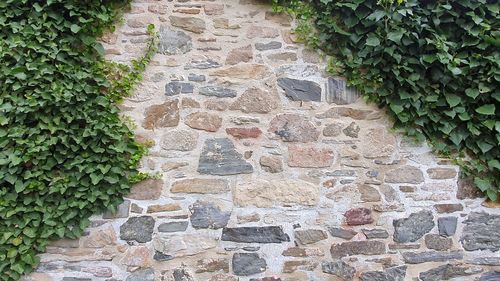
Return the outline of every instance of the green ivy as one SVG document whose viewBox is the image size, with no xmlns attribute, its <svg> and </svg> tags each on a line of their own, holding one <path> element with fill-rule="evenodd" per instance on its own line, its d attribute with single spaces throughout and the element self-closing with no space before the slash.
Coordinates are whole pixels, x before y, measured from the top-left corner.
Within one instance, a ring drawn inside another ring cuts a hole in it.
<svg viewBox="0 0 500 281">
<path fill-rule="evenodd" d="M 477 187 L 493 200 L 499 199 L 500 185 L 500 76 L 500 33 L 499 6 L 496 0 L 447 0 L 441 1 L 395 0 L 274 0 L 276 11 L 286 11 L 295 14 L 299 22 L 296 32 L 310 47 L 321 49 L 330 56 L 328 71 L 346 76 L 349 83 L 363 92 L 368 100 L 387 108 L 394 118 L 396 127 L 403 128 L 407 134 L 421 140 L 428 139 L 438 152 L 455 156 L 466 175 L 473 177 Z"/>
<path fill-rule="evenodd" d="M 121 118 L 116 103 L 125 95 L 129 95 L 141 78 L 141 74 L 155 52 L 156 40 L 152 26 L 148 29 L 152 35 L 146 55 L 129 66 L 107 62 L 103 59 L 104 49 L 96 40 L 106 32 L 113 30 L 113 25 L 120 16 L 123 9 L 129 6 L 129 0 L 2 0 L 0 4 L 0 148 L 0 252 L 0 280 L 18 280 L 22 275 L 30 272 L 40 261 L 36 254 L 45 251 L 48 241 L 59 238 L 78 238 L 89 223 L 88 219 L 92 214 L 106 210 L 114 210 L 123 201 L 122 196 L 129 191 L 131 183 L 146 177 L 137 170 L 138 162 L 147 150 L 145 146 L 136 142 L 132 131 Z"/>
</svg>

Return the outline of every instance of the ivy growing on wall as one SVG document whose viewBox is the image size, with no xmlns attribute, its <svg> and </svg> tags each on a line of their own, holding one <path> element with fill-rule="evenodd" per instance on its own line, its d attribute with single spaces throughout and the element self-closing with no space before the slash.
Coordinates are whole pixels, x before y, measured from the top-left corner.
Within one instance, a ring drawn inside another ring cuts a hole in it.
<svg viewBox="0 0 500 281">
<path fill-rule="evenodd" d="M 328 71 L 346 76 L 350 84 L 362 91 L 367 99 L 387 108 L 395 120 L 395 126 L 405 129 L 406 133 L 419 139 L 428 139 L 437 151 L 457 158 L 466 176 L 473 177 L 477 187 L 493 200 L 499 199 L 500 185 L 500 78 L 500 26 L 498 1 L 492 0 L 447 0 L 443 1 L 397 0 L 274 0 L 275 10 L 291 12 L 297 17 L 299 24 L 295 32 L 311 47 L 320 49 L 331 56 Z"/>
<path fill-rule="evenodd" d="M 33 269 L 39 261 L 37 253 L 43 252 L 49 240 L 59 238 L 75 238 L 81 235 L 88 223 L 89 216 L 97 212 L 116 209 L 132 183 L 147 176 L 137 171 L 138 162 L 146 151 L 145 147 L 135 141 L 132 131 L 120 117 L 116 102 L 130 93 L 141 78 L 141 73 L 155 52 L 155 37 L 152 27 L 148 28 L 152 35 L 146 55 L 127 66 L 104 61 L 104 48 L 95 40 L 107 31 L 111 31 L 122 10 L 128 6 L 129 0 L 5 0 L 0 2 L 0 254 L 0 280 L 16 280 Z"/>
</svg>

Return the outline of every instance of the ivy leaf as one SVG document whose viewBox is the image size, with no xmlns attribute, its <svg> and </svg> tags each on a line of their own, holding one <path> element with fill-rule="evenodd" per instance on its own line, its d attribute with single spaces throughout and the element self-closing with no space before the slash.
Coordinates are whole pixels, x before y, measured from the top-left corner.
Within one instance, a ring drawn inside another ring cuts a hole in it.
<svg viewBox="0 0 500 281">
<path fill-rule="evenodd" d="M 366 41 L 366 45 L 371 46 L 376 46 L 380 45 L 380 40 L 375 36 L 371 36 L 369 37 L 368 37 Z"/>
<path fill-rule="evenodd" d="M 78 33 L 81 29 L 81 27 L 75 24 L 72 24 L 70 27 L 71 31 L 74 33 Z"/>
<path fill-rule="evenodd" d="M 476 112 L 485 115 L 494 115 L 495 113 L 495 105 L 493 104 L 487 104 L 480 107 L 475 110 Z"/>
<path fill-rule="evenodd" d="M 404 110 L 403 106 L 395 104 L 390 104 L 390 107 L 393 112 L 397 115 L 403 111 Z"/>
<path fill-rule="evenodd" d="M 461 98 L 459 96 L 452 94 L 446 94 L 445 97 L 447 101 L 450 106 L 450 107 L 454 107 L 461 103 Z"/>
<path fill-rule="evenodd" d="M 474 88 L 469 88 L 465 90 L 465 94 L 470 97 L 474 99 L 476 99 L 477 96 L 479 96 L 479 90 Z"/>
<path fill-rule="evenodd" d="M 491 183 L 487 180 L 476 177 L 475 176 L 474 182 L 477 187 L 483 192 L 492 188 Z"/>
<path fill-rule="evenodd" d="M 94 48 L 100 56 L 104 56 L 105 55 L 105 51 L 103 45 L 100 43 L 96 43 L 94 46 Z"/>
<path fill-rule="evenodd" d="M 389 32 L 387 36 L 388 40 L 390 40 L 398 44 L 402 43 L 401 42 L 401 39 L 404 33 L 403 31 L 392 31 L 394 32 Z"/>
</svg>

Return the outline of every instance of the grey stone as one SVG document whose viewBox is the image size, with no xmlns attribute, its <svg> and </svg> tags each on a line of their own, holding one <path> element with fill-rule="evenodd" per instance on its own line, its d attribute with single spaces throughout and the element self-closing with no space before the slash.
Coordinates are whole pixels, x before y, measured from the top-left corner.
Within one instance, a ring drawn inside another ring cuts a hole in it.
<svg viewBox="0 0 500 281">
<path fill-rule="evenodd" d="M 159 34 L 159 41 L 158 52 L 162 54 L 170 55 L 183 54 L 189 52 L 192 48 L 192 38 L 185 33 L 181 31 L 172 30 L 172 29 L 166 26 L 161 26 Z"/>
<path fill-rule="evenodd" d="M 190 130 L 171 130 L 162 136 L 160 145 L 162 149 L 168 150 L 185 151 L 190 151 L 196 148 L 198 141 L 198 133 L 194 131 Z"/>
<path fill-rule="evenodd" d="M 333 258 L 339 258 L 347 256 L 358 255 L 378 255 L 386 253 L 385 243 L 381 241 L 375 240 L 369 240 L 365 241 L 359 241 L 345 242 L 338 244 L 332 244 L 330 251 Z"/>
<path fill-rule="evenodd" d="M 322 230 L 314 229 L 309 229 L 305 230 L 296 230 L 294 233 L 295 238 L 298 243 L 302 245 L 311 244 L 315 243 L 319 241 L 324 240 L 328 238 L 327 232 Z"/>
<path fill-rule="evenodd" d="M 238 93 L 234 90 L 218 86 L 204 86 L 206 87 L 201 87 L 199 91 L 200 94 L 206 96 L 212 96 L 221 98 L 232 97 L 236 97 Z"/>
<path fill-rule="evenodd" d="M 480 277 L 479 281 L 499 281 L 500 279 L 500 270 L 498 271 L 493 271 L 485 273 Z"/>
<path fill-rule="evenodd" d="M 288 78 L 279 78 L 277 81 L 279 86 L 285 90 L 285 95 L 290 99 L 294 101 L 321 101 L 321 87 L 317 83 L 310 81 L 304 80 L 300 80 Z"/>
<path fill-rule="evenodd" d="M 217 229 L 222 228 L 226 226 L 229 220 L 232 211 L 223 211 L 220 206 L 210 202 L 202 201 L 199 200 L 189 207 L 191 214 L 190 218 L 193 228 L 198 229 L 204 228 Z"/>
<path fill-rule="evenodd" d="M 335 137 L 339 135 L 342 131 L 342 125 L 338 123 L 333 123 L 325 126 L 325 127 L 323 130 L 323 135 L 326 137 Z"/>
<path fill-rule="evenodd" d="M 356 231 L 352 230 L 334 227 L 329 227 L 328 230 L 329 232 L 333 237 L 337 237 L 342 238 L 348 240 L 352 239 L 357 233 Z"/>
<path fill-rule="evenodd" d="M 398 219 L 393 221 L 393 225 L 395 229 L 394 236 L 394 241 L 400 243 L 414 242 L 419 239 L 425 234 L 429 232 L 435 225 L 433 216 L 432 212 L 423 210 L 419 212 L 410 214 L 409 218 Z"/>
<path fill-rule="evenodd" d="M 392 187 L 388 185 L 384 184 L 382 184 L 379 188 L 380 192 L 382 193 L 384 197 L 386 202 L 396 202 L 394 201 L 400 202 L 400 199 L 397 191 Z"/>
<path fill-rule="evenodd" d="M 360 131 L 360 127 L 354 122 L 351 122 L 350 125 L 342 130 L 345 135 L 352 138 L 358 138 L 358 135 Z"/>
<path fill-rule="evenodd" d="M 199 75 L 191 73 L 189 74 L 188 75 L 188 81 L 195 82 L 202 82 L 206 81 L 206 76 L 204 75 Z"/>
<path fill-rule="evenodd" d="M 265 259 L 259 257 L 258 253 L 234 253 L 232 260 L 232 266 L 234 274 L 238 276 L 247 276 L 263 272 L 265 272 L 267 265 Z"/>
<path fill-rule="evenodd" d="M 218 68 L 222 66 L 223 65 L 218 62 L 211 59 L 199 60 L 194 59 L 196 60 L 191 60 L 189 64 L 187 64 L 184 68 L 185 70 L 194 69 L 205 69 Z"/>
<path fill-rule="evenodd" d="M 206 139 L 199 161 L 198 172 L 202 174 L 219 175 L 223 176 L 226 175 L 247 174 L 253 172 L 253 166 L 249 163 L 242 159 L 242 155 L 236 151 L 233 143 L 227 138 L 218 138 L 214 139 Z"/>
<path fill-rule="evenodd" d="M 481 265 L 496 266 L 500 266 L 500 257 L 479 257 L 468 260 L 467 259 L 467 263 L 472 264 Z"/>
<path fill-rule="evenodd" d="M 461 239 L 460 239 L 465 250 L 469 251 L 482 250 L 490 250 L 494 252 L 500 250 L 500 215 L 493 215 L 493 214 L 473 212 L 469 215 L 467 220 L 464 221 L 465 227 L 464 227 Z"/>
<path fill-rule="evenodd" d="M 356 176 L 356 171 L 354 170 L 336 170 L 332 172 L 326 172 L 326 176 L 344 177 L 352 177 Z"/>
<path fill-rule="evenodd" d="M 302 143 L 310 142 L 318 140 L 320 132 L 312 122 L 308 120 L 306 116 L 302 115 L 294 114 L 280 114 L 273 118 L 270 123 L 269 132 L 273 133 L 284 141 L 287 142 L 304 142 Z"/>
<path fill-rule="evenodd" d="M 438 218 L 438 224 L 439 234 L 443 236 L 452 236 L 455 234 L 457 226 L 457 218 L 455 217 L 442 217 Z"/>
<path fill-rule="evenodd" d="M 279 49 L 282 47 L 282 43 L 277 41 L 272 41 L 268 43 L 257 43 L 255 44 L 255 48 L 260 51 L 270 50 Z"/>
<path fill-rule="evenodd" d="M 194 17 L 187 17 L 169 16 L 170 21 L 171 25 L 182 28 L 182 29 L 195 33 L 203 33 L 206 28 L 206 23 L 202 19 Z"/>
<path fill-rule="evenodd" d="M 165 88 L 165 92 L 167 96 L 172 96 L 176 95 L 181 94 L 193 93 L 194 89 L 193 85 L 190 83 L 174 81 L 166 84 Z"/>
<path fill-rule="evenodd" d="M 282 226 L 265 226 L 263 227 L 246 227 L 224 228 L 222 232 L 222 241 L 230 241 L 244 243 L 276 243 L 289 242 L 290 240 L 289 236 L 283 232 Z"/>
<path fill-rule="evenodd" d="M 154 271 L 152 268 L 146 268 L 148 269 L 144 269 L 136 271 L 128 276 L 126 279 L 126 281 L 154 281 L 155 276 Z"/>
<path fill-rule="evenodd" d="M 441 237 L 440 235 L 436 234 L 429 234 L 425 236 L 425 243 L 427 247 L 427 248 L 440 251 L 443 251 L 451 249 L 453 243 L 451 238 Z"/>
<path fill-rule="evenodd" d="M 63 277 L 62 281 L 92 281 L 92 279 L 88 278 L 84 278 L 72 277 Z"/>
<path fill-rule="evenodd" d="M 154 229 L 155 221 L 152 217 L 148 216 L 142 216 L 140 217 L 130 217 L 124 224 L 120 226 L 120 239 L 128 241 L 134 240 L 140 243 L 148 242 L 152 240 L 152 234 Z"/>
<path fill-rule="evenodd" d="M 380 238 L 384 239 L 389 237 L 389 235 L 387 231 L 383 229 L 364 229 L 362 230 L 365 236 L 369 239 Z"/>
<path fill-rule="evenodd" d="M 186 221 L 181 221 L 179 222 L 173 222 L 163 223 L 158 226 L 158 231 L 161 232 L 182 232 L 186 230 L 188 226 L 188 222 Z"/>
<path fill-rule="evenodd" d="M 420 281 L 425 281 L 449 280 L 454 278 L 473 275 L 479 273 L 483 272 L 482 268 L 465 266 L 458 264 L 447 264 L 428 270 L 419 274 Z"/>
<path fill-rule="evenodd" d="M 385 182 L 390 183 L 405 183 L 416 184 L 423 183 L 424 179 L 422 171 L 416 167 L 412 166 L 403 166 L 403 167 L 387 172 L 385 176 Z"/>
<path fill-rule="evenodd" d="M 360 279 L 362 281 L 404 281 L 406 274 L 406 272 L 407 266 L 395 266 L 397 267 L 392 267 L 388 268 L 383 271 L 373 271 L 365 272 L 361 274 Z"/>
<path fill-rule="evenodd" d="M 186 268 L 182 267 L 184 268 L 177 268 L 173 270 L 172 276 L 174 280 L 172 281 L 194 281 L 194 279 Z"/>
<path fill-rule="evenodd" d="M 174 256 L 165 254 L 159 251 L 156 251 L 153 257 L 154 260 L 159 261 L 166 261 L 174 259 Z"/>
<path fill-rule="evenodd" d="M 108 211 L 103 214 L 103 219 L 110 219 L 123 218 L 127 218 L 129 214 L 130 206 L 131 202 L 128 200 L 124 200 L 124 202 L 119 205 L 118 205 L 117 209 L 115 213 Z"/>
<path fill-rule="evenodd" d="M 452 260 L 458 260 L 463 259 L 463 252 L 461 251 L 440 252 L 436 251 L 427 251 L 425 252 L 405 252 L 401 253 L 405 262 L 409 264 L 416 264 L 428 262 L 442 262 Z"/>
<path fill-rule="evenodd" d="M 329 77 L 327 82 L 326 101 L 329 103 L 334 103 L 338 105 L 344 105 L 353 103 L 360 97 L 360 93 L 356 89 L 351 87 L 347 87 L 345 79 Z"/>
<path fill-rule="evenodd" d="M 329 274 L 334 275 L 340 278 L 344 281 L 352 281 L 356 272 L 355 268 L 344 262 L 345 261 L 337 260 L 339 261 L 329 262 L 322 262 L 321 266 L 322 268 L 322 272 Z"/>
</svg>

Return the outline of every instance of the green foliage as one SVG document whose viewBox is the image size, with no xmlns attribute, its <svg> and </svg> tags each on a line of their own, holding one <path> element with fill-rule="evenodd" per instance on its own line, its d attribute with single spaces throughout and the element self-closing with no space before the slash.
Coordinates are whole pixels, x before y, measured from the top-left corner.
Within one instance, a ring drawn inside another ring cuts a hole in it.
<svg viewBox="0 0 500 281">
<path fill-rule="evenodd" d="M 144 57 L 127 66 L 106 62 L 103 57 L 103 47 L 95 39 L 110 30 L 123 9 L 128 6 L 130 0 L 86 0 L 5 0 L 0 2 L 0 148 L 0 245 L 0 280 L 16 280 L 33 269 L 40 262 L 37 253 L 43 252 L 49 240 L 60 238 L 78 238 L 89 223 L 89 216 L 97 212 L 114 209 L 123 201 L 122 196 L 129 191 L 131 183 L 147 177 L 137 171 L 138 162 L 146 152 L 146 148 L 135 141 L 132 131 L 120 117 L 116 103 L 123 95 L 129 95 L 141 77 L 141 73 L 155 52 L 155 36 L 152 36 L 148 51 Z"/>
<path fill-rule="evenodd" d="M 439 152 L 463 156 L 458 160 L 467 176 L 474 176 L 476 185 L 492 200 L 496 200 L 500 189 L 500 90 L 498 86 L 500 79 L 499 57 L 500 34 L 499 7 L 497 1 L 491 0 L 400 1 L 388 0 L 311 0 L 307 1 L 287 0 L 274 0 L 276 10 L 294 12 L 299 22 L 297 33 L 306 43 L 331 55 L 329 71 L 346 76 L 350 84 L 361 90 L 369 100 L 388 108 L 395 120 L 395 126 L 403 128 L 411 136 L 429 140 Z"/>
</svg>

